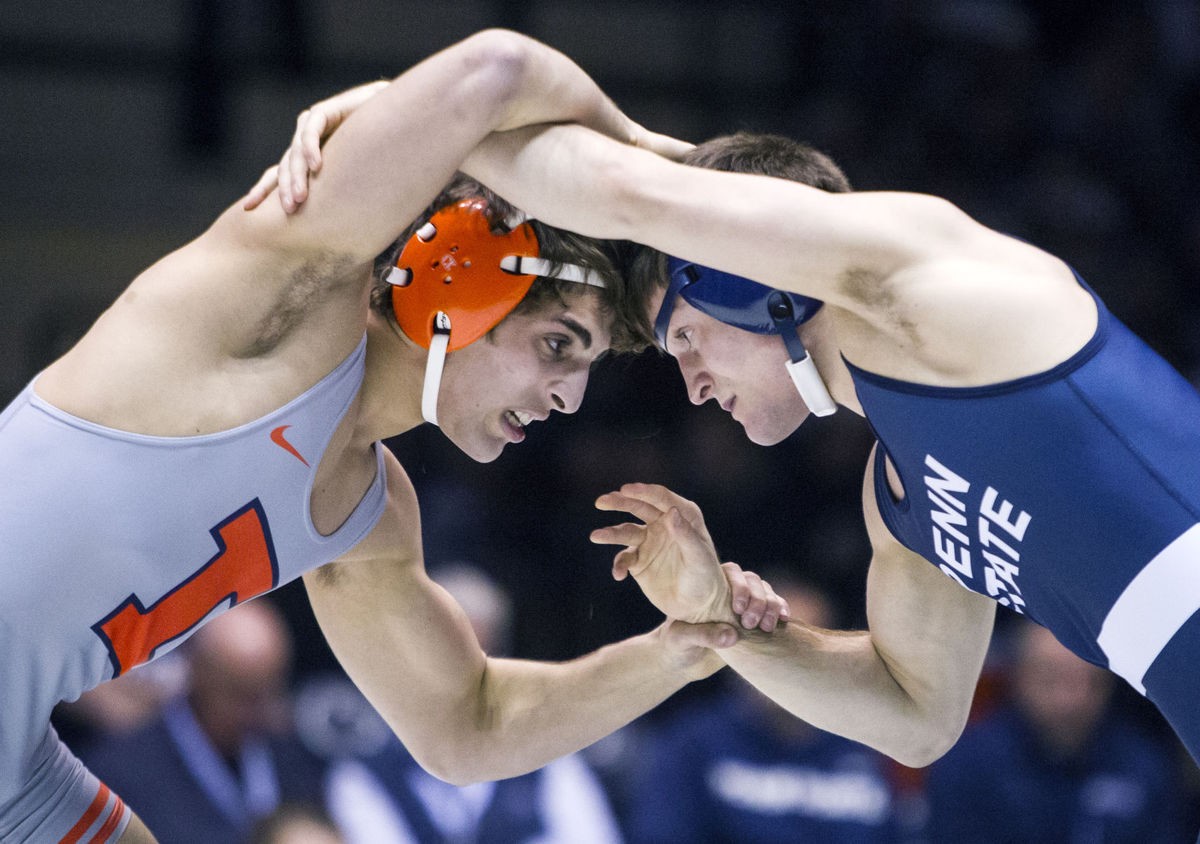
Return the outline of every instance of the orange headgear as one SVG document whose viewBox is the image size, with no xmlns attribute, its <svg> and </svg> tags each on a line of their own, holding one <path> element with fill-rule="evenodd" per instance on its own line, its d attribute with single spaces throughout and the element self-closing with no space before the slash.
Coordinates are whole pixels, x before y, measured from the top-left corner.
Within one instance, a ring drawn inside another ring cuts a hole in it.
<svg viewBox="0 0 1200 844">
<path fill-rule="evenodd" d="M 436 401 L 445 353 L 460 349 L 486 335 L 520 303 L 538 276 L 559 278 L 602 287 L 604 282 L 596 274 L 576 265 L 563 265 L 551 273 L 552 263 L 540 257 L 536 232 L 527 220 L 505 233 L 493 233 L 487 213 L 487 200 L 476 196 L 440 209 L 408 240 L 385 280 L 391 283 L 393 311 L 401 330 L 412 340 L 429 350 L 422 407 L 425 419 L 436 425 Z"/>
</svg>

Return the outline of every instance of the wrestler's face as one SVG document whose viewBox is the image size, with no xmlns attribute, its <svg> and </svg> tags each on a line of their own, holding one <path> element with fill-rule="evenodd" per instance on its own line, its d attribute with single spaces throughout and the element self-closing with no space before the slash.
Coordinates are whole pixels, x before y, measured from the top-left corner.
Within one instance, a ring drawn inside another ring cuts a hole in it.
<svg viewBox="0 0 1200 844">
<path fill-rule="evenodd" d="M 601 310 L 599 298 L 594 291 L 582 289 L 532 312 L 511 314 L 485 337 L 448 356 L 438 404 L 438 419 L 443 432 L 470 457 L 483 463 L 496 459 L 507 444 L 523 441 L 527 424 L 545 419 L 553 412 L 573 413 L 580 407 L 592 364 L 610 348 L 611 318 Z"/>
<path fill-rule="evenodd" d="M 749 440 L 761 445 L 774 445 L 794 432 L 810 413 L 786 371 L 787 351 L 781 338 L 773 335 L 759 335 L 725 324 L 705 314 L 679 298 L 675 305 L 667 332 L 667 350 L 677 361 L 691 401 L 698 405 L 712 399 L 744 427 Z M 663 294 L 660 290 L 651 303 L 653 313 L 657 313 Z"/>
</svg>

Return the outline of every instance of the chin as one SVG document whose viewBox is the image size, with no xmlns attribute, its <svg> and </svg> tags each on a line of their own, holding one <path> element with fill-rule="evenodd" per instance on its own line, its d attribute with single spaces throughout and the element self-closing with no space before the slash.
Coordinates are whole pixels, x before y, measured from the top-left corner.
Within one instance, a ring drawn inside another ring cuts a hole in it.
<svg viewBox="0 0 1200 844">
<path fill-rule="evenodd" d="M 785 440 L 794 433 L 808 416 L 806 412 L 801 418 L 793 423 L 786 423 L 767 426 L 747 425 L 743 423 L 747 438 L 752 442 L 761 446 L 773 446 Z"/>
<path fill-rule="evenodd" d="M 503 451 L 507 443 L 503 442 L 489 442 L 473 448 L 460 447 L 463 452 L 469 457 L 476 462 L 484 464 L 492 462 L 499 458 Z"/>
<path fill-rule="evenodd" d="M 489 463 L 495 461 L 502 453 L 508 442 L 488 437 L 478 437 L 462 436 L 458 432 L 448 431 L 443 428 L 442 432 L 456 447 L 474 461 L 480 463 Z"/>
</svg>

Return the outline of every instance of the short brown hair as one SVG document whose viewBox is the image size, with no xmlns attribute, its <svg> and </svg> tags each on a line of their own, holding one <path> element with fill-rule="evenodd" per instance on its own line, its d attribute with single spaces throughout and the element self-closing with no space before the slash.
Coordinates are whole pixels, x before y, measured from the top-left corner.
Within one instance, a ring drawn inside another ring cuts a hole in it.
<svg viewBox="0 0 1200 844">
<path fill-rule="evenodd" d="M 830 157 L 807 144 L 777 135 L 740 132 L 710 139 L 690 150 L 681 160 L 685 164 L 716 170 L 763 175 L 794 181 L 829 192 L 848 192 L 852 189 L 844 173 Z"/>
<path fill-rule="evenodd" d="M 809 145 L 783 136 L 742 131 L 713 138 L 698 145 L 681 158 L 681 163 L 713 170 L 763 175 L 790 180 L 829 192 L 838 193 L 850 192 L 852 188 L 845 174 L 830 157 Z M 635 258 L 630 274 L 639 286 L 665 287 L 668 281 L 666 271 L 666 256 L 654 249 L 643 247 Z"/>
<path fill-rule="evenodd" d="M 652 344 L 653 332 L 646 312 L 652 288 L 647 278 L 639 282 L 618 270 L 618 246 L 613 242 L 586 237 L 532 220 L 532 225 L 537 235 L 541 257 L 551 262 L 554 270 L 564 264 L 575 264 L 600 275 L 606 285 L 599 290 L 602 312 L 612 317 L 611 349 L 616 352 L 637 352 Z M 494 231 L 506 230 L 517 209 L 479 183 L 459 173 L 417 220 L 413 221 L 390 247 L 376 258 L 371 303 L 373 309 L 390 319 L 394 318 L 389 283 L 384 280 L 407 240 L 438 210 L 461 200 L 478 196 L 486 199 L 488 216 Z M 552 302 L 564 303 L 568 295 L 581 289 L 579 283 L 539 276 L 512 313 L 526 313 L 540 309 Z"/>
</svg>

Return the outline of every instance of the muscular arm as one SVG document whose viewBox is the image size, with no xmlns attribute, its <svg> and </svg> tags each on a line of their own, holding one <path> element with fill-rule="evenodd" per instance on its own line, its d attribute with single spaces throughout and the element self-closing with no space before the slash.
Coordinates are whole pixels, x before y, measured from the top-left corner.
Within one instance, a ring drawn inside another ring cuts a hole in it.
<svg viewBox="0 0 1200 844">
<path fill-rule="evenodd" d="M 887 532 L 875 508 L 871 483 L 863 493 L 868 500 L 868 528 L 875 551 L 867 577 L 867 631 L 828 631 L 793 622 L 776 637 L 746 636 L 738 646 L 721 652 L 729 665 L 790 712 L 819 727 L 862 742 L 910 766 L 924 766 L 939 757 L 954 744 L 966 722 L 994 621 L 995 602 L 963 589 L 923 559 L 899 545 Z"/>
<path fill-rule="evenodd" d="M 236 205 L 226 210 L 206 232 L 145 270 L 81 342 L 40 385 L 44 396 L 85 417 L 124 429 L 170 436 L 217 431 L 258 416 L 309 387 L 351 352 L 364 332 L 372 261 L 435 198 L 473 147 L 492 132 L 536 122 L 570 120 L 625 140 L 646 134 L 624 116 L 577 66 L 556 50 L 515 33 L 491 29 L 436 53 L 399 76 L 354 110 L 325 145 L 323 167 L 312 178 L 306 201 L 298 213 L 287 215 L 279 202 L 267 202 L 248 212 Z"/>
<path fill-rule="evenodd" d="M 234 221 L 259 220 L 280 228 L 280 237 L 291 247 L 310 248 L 313 243 L 330 244 L 370 259 L 387 246 L 447 182 L 473 147 L 492 132 L 547 122 L 572 121 L 627 143 L 639 136 L 640 128 L 621 113 L 585 73 L 567 57 L 541 43 L 512 32 L 489 29 L 423 60 L 365 101 L 325 143 L 322 170 L 313 176 L 306 205 L 298 215 L 287 221 L 274 203 L 267 203 L 252 214 L 231 214 Z"/>
<path fill-rule="evenodd" d="M 960 587 L 927 562 L 901 546 L 885 529 L 874 502 L 874 488 L 869 476 L 863 492 L 868 529 L 874 550 L 867 582 L 868 630 L 851 632 L 821 630 L 793 620 L 770 636 L 744 632 L 738 644 L 719 653 L 733 669 L 793 714 L 821 728 L 867 744 L 908 765 L 919 766 L 933 761 L 953 744 L 965 724 L 993 625 L 995 603 Z M 594 538 L 628 546 L 619 556 L 653 602 L 683 618 L 732 621 L 712 546 L 694 525 L 699 514 L 694 505 L 658 487 L 626 487 L 619 499 L 602 498 L 606 510 L 619 503 L 648 523 L 645 529 L 627 525 L 597 531 Z"/>
<path fill-rule="evenodd" d="M 318 272 L 334 280 L 349 276 L 354 281 L 334 297 L 347 302 L 361 318 L 362 291 L 368 275 L 353 268 L 366 268 L 431 201 L 456 172 L 466 155 L 490 133 L 551 121 L 573 121 L 595 132 L 629 141 L 645 132 L 621 113 L 582 70 L 562 54 L 530 38 L 503 30 L 488 30 L 438 52 L 403 73 L 353 109 L 323 147 L 321 170 L 312 176 L 305 203 L 296 214 L 288 215 L 279 202 L 266 202 L 248 213 L 237 205 L 227 210 L 210 230 L 186 250 L 203 250 L 211 261 L 232 253 L 258 272 L 235 274 L 236 283 L 260 300 L 271 301 L 271 288 L 282 283 L 294 288 L 297 271 L 315 266 Z M 225 283 L 216 275 L 211 284 L 220 289 Z"/>
<path fill-rule="evenodd" d="M 545 222 L 595 236 L 634 240 L 683 257 L 781 287 L 802 286 L 800 291 L 834 303 L 846 303 L 852 294 L 845 289 L 844 274 L 850 266 L 882 276 L 917 258 L 927 247 L 923 240 L 949 236 L 953 227 L 942 220 L 950 205 L 932 197 L 884 193 L 831 194 L 789 181 L 689 167 L 609 139 L 578 126 L 540 126 L 491 136 L 470 155 L 462 168 Z M 770 248 L 746 248 L 747 244 L 769 244 Z"/>
<path fill-rule="evenodd" d="M 784 179 L 688 167 L 575 126 L 542 126 L 492 135 L 464 162 L 463 169 L 544 222 L 590 235 L 632 240 L 684 258 L 829 302 L 858 318 L 839 326 L 841 349 L 858 364 L 893 377 L 965 385 L 1000 380 L 1039 371 L 1066 358 L 1090 338 L 1095 322 L 1091 300 L 1060 261 L 1029 245 L 985 228 L 944 199 L 916 193 L 884 192 L 829 193 Z M 908 354 L 894 354 L 898 343 Z"/>
<path fill-rule="evenodd" d="M 389 511 L 356 557 L 307 575 L 305 580 L 314 611 L 336 655 L 356 683 L 422 765 L 441 778 L 457 783 L 516 776 L 589 744 L 650 709 L 691 680 L 706 676 L 721 666 L 721 660 L 698 645 L 716 642 L 717 626 L 666 626 L 566 663 L 546 664 L 487 657 L 480 649 L 462 609 L 425 574 L 420 556 L 418 511 L 412 488 L 396 461 L 389 457 Z"/>
</svg>

